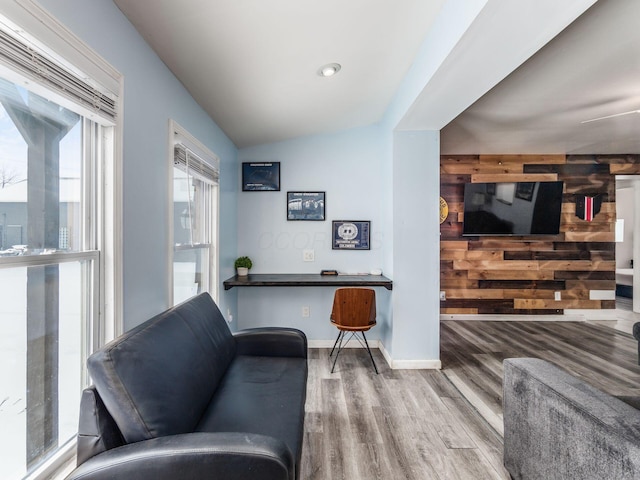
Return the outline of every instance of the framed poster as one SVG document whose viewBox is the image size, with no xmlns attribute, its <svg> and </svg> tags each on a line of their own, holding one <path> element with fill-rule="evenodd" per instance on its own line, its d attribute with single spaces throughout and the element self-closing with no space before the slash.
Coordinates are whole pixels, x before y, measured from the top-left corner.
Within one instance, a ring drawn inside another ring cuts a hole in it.
<svg viewBox="0 0 640 480">
<path fill-rule="evenodd" d="M 287 220 L 300 220 L 321 221 L 325 221 L 325 192 L 287 192 Z"/>
<path fill-rule="evenodd" d="M 242 162 L 242 191 L 280 191 L 280 162 Z"/>
<path fill-rule="evenodd" d="M 337 250 L 370 250 L 370 221 L 332 221 L 332 249 Z"/>
</svg>

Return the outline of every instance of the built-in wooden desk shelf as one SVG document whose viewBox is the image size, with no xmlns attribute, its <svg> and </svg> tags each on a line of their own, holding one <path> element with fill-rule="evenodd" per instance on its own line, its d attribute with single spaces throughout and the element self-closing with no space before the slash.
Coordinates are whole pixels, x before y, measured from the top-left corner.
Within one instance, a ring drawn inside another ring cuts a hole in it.
<svg viewBox="0 0 640 480">
<path fill-rule="evenodd" d="M 321 286 L 339 287 L 340 286 L 373 287 L 378 286 L 386 288 L 388 290 L 392 290 L 392 281 L 387 277 L 380 275 L 331 275 L 309 274 L 250 274 L 247 276 L 240 276 L 236 275 L 222 282 L 226 291 L 234 287 L 267 287 L 271 286 L 280 287 L 298 287 Z"/>
</svg>

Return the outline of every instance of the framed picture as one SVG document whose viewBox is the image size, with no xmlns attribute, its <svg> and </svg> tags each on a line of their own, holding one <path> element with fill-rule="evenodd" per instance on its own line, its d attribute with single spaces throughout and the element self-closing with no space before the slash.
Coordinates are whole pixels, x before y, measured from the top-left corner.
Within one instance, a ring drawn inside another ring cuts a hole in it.
<svg viewBox="0 0 640 480">
<path fill-rule="evenodd" d="M 332 222 L 332 249 L 337 250 L 370 250 L 370 221 L 345 221 L 341 220 Z"/>
<path fill-rule="evenodd" d="M 516 188 L 515 197 L 528 201 L 532 201 L 535 186 L 535 182 L 518 182 Z"/>
<path fill-rule="evenodd" d="M 325 221 L 325 192 L 287 192 L 287 220 L 298 220 L 321 221 Z"/>
<path fill-rule="evenodd" d="M 280 162 L 242 162 L 242 191 L 280 191 Z"/>
<path fill-rule="evenodd" d="M 486 188 L 486 190 L 487 194 L 491 195 L 495 195 L 496 193 L 496 184 L 494 183 L 487 183 Z"/>
</svg>

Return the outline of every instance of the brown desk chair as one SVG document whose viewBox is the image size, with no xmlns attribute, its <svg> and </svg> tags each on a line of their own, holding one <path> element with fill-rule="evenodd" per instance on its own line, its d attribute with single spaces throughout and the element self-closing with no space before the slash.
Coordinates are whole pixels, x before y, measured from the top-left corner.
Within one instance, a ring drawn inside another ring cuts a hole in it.
<svg viewBox="0 0 640 480">
<path fill-rule="evenodd" d="M 340 352 L 354 336 L 368 352 L 377 375 L 378 371 L 364 332 L 376 325 L 376 307 L 375 292 L 373 289 L 359 288 L 338 288 L 335 293 L 333 307 L 331 315 L 331 322 L 339 329 L 339 333 L 330 354 L 330 358 L 338 346 L 337 352 L 334 360 L 331 372 L 333 372 Z M 345 334 L 350 332 L 352 334 L 343 345 Z M 362 336 L 363 342 L 357 334 L 359 332 Z"/>
</svg>

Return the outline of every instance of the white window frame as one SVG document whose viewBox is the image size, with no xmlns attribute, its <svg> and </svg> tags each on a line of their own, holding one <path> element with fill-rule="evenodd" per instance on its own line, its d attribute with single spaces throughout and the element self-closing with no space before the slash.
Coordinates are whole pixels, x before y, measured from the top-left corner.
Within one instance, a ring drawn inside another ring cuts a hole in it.
<svg viewBox="0 0 640 480">
<path fill-rule="evenodd" d="M 110 159 L 95 166 L 102 172 L 102 181 L 95 184 L 97 204 L 96 210 L 98 229 L 96 243 L 99 253 L 61 254 L 66 262 L 89 256 L 99 263 L 99 268 L 94 268 L 92 274 L 97 287 L 93 297 L 95 301 L 99 301 L 98 314 L 90 340 L 92 351 L 123 332 L 122 223 L 122 179 L 123 95 L 124 82 L 121 74 L 44 9 L 34 0 L 6 0 L 3 4 L 0 19 L 3 28 L 10 30 L 15 37 L 32 46 L 34 50 L 94 85 L 96 89 L 108 93 L 114 100 L 115 119 L 108 128 L 100 128 L 101 136 L 97 148 L 102 149 L 102 158 Z M 74 457 L 76 442 L 72 441 L 59 449 L 57 453 L 28 475 L 28 479 L 50 478 Z M 15 83 L 26 82 L 21 75 L 11 76 L 11 71 L 3 68 L 2 73 Z M 82 114 L 88 118 L 103 124 L 100 114 L 88 110 Z M 65 107 L 71 105 L 70 100 L 63 95 L 57 97 L 54 93 L 55 101 Z M 26 266 L 38 264 L 44 259 L 24 256 Z M 37 93 L 39 88 L 37 80 L 30 79 L 27 83 L 29 89 Z M 51 92 L 45 88 L 49 97 Z M 56 260 L 50 256 L 49 261 Z M 79 110 L 75 104 L 73 109 Z"/>
<path fill-rule="evenodd" d="M 174 179 L 173 175 L 174 163 L 174 148 L 177 143 L 182 144 L 219 173 L 219 157 L 175 121 L 170 119 L 169 124 L 168 159 L 168 175 L 169 179 L 168 186 L 168 267 L 169 271 L 168 280 L 168 289 L 167 293 L 170 305 L 174 305 L 174 249 L 175 245 L 174 236 L 174 225 L 175 221 L 173 213 L 174 191 Z M 209 226 L 214 230 L 210 234 L 211 242 L 209 263 L 208 267 L 209 275 L 209 287 L 208 292 L 216 302 L 218 301 L 219 281 L 219 232 L 220 197 L 219 179 L 215 182 L 212 200 L 214 204 L 211 209 L 212 218 Z"/>
</svg>

